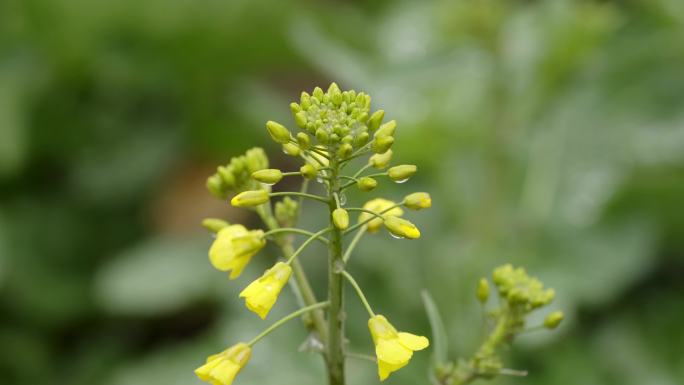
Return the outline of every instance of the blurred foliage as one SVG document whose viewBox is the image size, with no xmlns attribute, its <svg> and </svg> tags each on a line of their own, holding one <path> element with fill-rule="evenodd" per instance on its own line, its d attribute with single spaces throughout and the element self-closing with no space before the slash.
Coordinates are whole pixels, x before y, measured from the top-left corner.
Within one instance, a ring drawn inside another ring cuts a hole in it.
<svg viewBox="0 0 684 385">
<path fill-rule="evenodd" d="M 511 354 L 517 368 L 531 371 L 527 379 L 502 378 L 498 383 L 553 384 L 678 384 L 684 376 L 684 311 L 681 305 L 684 237 L 684 3 L 676 0 L 584 1 L 471 1 L 321 2 L 261 0 L 203 1 L 162 1 L 4 0 L 0 2 L 0 384 L 193 384 L 192 370 L 209 353 L 259 329 L 250 316 L 238 311 L 237 290 L 269 263 L 266 257 L 237 284 L 210 270 L 205 253 L 211 240 L 198 227 L 202 216 L 223 216 L 237 222 L 237 214 L 204 191 L 204 181 L 217 165 L 252 146 L 270 143 L 262 123 L 268 118 L 287 120 L 287 104 L 303 90 L 335 80 L 343 87 L 366 91 L 399 122 L 396 160 L 422 165 L 410 186 L 384 187 L 382 193 L 400 196 L 421 185 L 433 195 L 434 209 L 418 223 L 425 232 L 421 243 L 391 243 L 381 237 L 365 240 L 351 266 L 361 282 L 373 282 L 368 299 L 392 314 L 397 327 L 429 332 L 418 290 L 427 287 L 440 307 L 454 355 L 468 356 L 479 340 L 480 316 L 473 282 L 504 261 L 524 266 L 559 293 L 555 305 L 569 316 L 558 332 L 525 336 Z M 255 351 L 254 362 L 241 376 L 240 383 L 282 383 L 315 384 L 322 371 L 316 358 L 293 353 L 305 333 L 280 333 Z M 426 383 L 427 357 L 391 379 L 389 383 Z M 373 365 L 351 360 L 350 383 L 375 382 Z M 354 351 L 370 350 L 365 323 L 348 323 Z M 271 146 L 275 165 L 287 168 L 286 160 Z M 364 310 L 350 302 L 351 319 Z"/>
</svg>

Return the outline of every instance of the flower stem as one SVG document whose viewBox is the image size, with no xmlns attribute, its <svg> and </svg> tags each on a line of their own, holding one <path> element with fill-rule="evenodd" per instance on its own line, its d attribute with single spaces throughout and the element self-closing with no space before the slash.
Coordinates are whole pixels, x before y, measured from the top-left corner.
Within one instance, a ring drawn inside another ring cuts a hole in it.
<svg viewBox="0 0 684 385">
<path fill-rule="evenodd" d="M 358 243 L 362 237 L 366 232 L 367 228 L 367 226 L 362 226 L 357 232 L 352 240 L 347 247 L 343 256 L 343 262 L 346 264 L 350 258 L 351 254 Z"/>
<path fill-rule="evenodd" d="M 318 238 L 323 234 L 330 231 L 331 229 L 332 228 L 327 228 L 321 230 L 316 233 L 311 235 L 308 239 L 304 241 L 300 247 L 293 253 L 288 258 L 286 264 L 290 265 L 301 252 L 314 240 Z"/>
<path fill-rule="evenodd" d="M 344 276 L 350 283 L 354 288 L 367 311 L 369 315 L 371 318 L 375 316 L 375 314 L 369 304 L 367 300 L 360 287 L 353 277 L 346 271 L 341 272 Z"/>
<path fill-rule="evenodd" d="M 294 233 L 298 234 L 307 235 L 311 237 L 317 234 L 306 230 L 296 228 L 290 228 L 287 227 L 283 228 L 278 228 L 270 230 L 264 233 L 264 236 L 274 235 L 280 233 Z M 318 234 L 315 238 L 320 241 L 326 244 L 329 243 L 327 239 L 319 235 Z"/>
<path fill-rule="evenodd" d="M 344 263 L 342 257 L 342 232 L 333 225 L 332 212 L 338 207 L 334 196 L 339 193 L 339 163 L 334 157 L 330 164 L 331 169 L 328 193 L 329 215 L 330 226 L 332 230 L 329 245 L 328 276 L 328 299 L 330 303 L 328 318 L 327 366 L 329 385 L 345 385 L 344 367 L 345 361 L 343 344 L 344 340 L 344 321 L 343 296 L 343 279 L 341 274 L 344 269 Z"/>
<path fill-rule="evenodd" d="M 317 309 L 320 309 L 328 306 L 329 302 L 325 301 L 309 306 L 305 307 L 293 312 L 277 321 L 251 340 L 247 345 L 252 346 L 261 339 L 269 334 L 287 322 L 299 316 Z"/>
<path fill-rule="evenodd" d="M 270 193 L 269 195 L 270 197 L 287 196 L 295 196 L 316 200 L 324 203 L 328 203 L 328 200 L 323 197 L 317 195 L 299 192 L 276 192 L 274 193 Z"/>
</svg>

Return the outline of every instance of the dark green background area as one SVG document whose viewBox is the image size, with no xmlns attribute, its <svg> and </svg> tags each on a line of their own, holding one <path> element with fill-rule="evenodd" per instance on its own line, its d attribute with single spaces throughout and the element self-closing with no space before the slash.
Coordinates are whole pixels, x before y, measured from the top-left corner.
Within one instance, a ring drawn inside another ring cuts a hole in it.
<svg viewBox="0 0 684 385">
<path fill-rule="evenodd" d="M 237 282 L 210 267 L 205 253 L 212 239 L 198 225 L 203 217 L 216 216 L 258 227 L 257 219 L 209 196 L 203 181 L 218 165 L 254 146 L 264 146 L 275 166 L 290 170 L 299 166 L 269 139 L 263 123 L 270 119 L 295 127 L 287 106 L 303 91 L 335 81 L 343 88 L 368 92 L 388 118 L 398 120 L 394 162 L 419 164 L 419 173 L 406 184 L 385 183 L 373 193 L 350 192 L 349 203 L 358 204 L 379 195 L 397 199 L 414 190 L 431 192 L 433 209 L 406 215 L 424 234 L 418 241 L 395 240 L 383 232 L 363 239 L 349 267 L 378 313 L 384 314 L 400 329 L 427 335 L 430 331 L 420 300 L 420 289 L 429 289 L 444 315 L 453 358 L 470 354 L 482 336 L 481 312 L 474 298 L 476 280 L 504 262 L 524 266 L 558 293 L 551 310 L 562 309 L 568 318 L 557 332 L 525 335 L 507 353 L 507 367 L 530 370 L 528 378 L 500 378 L 497 384 L 561 384 L 677 385 L 684 376 L 684 61 L 684 3 L 677 0 L 582 1 L 324 1 L 240 0 L 168 1 L 0 0 L 0 384 L 131 385 L 199 383 L 191 372 L 208 355 L 255 334 L 267 325 L 245 309 L 236 294 L 279 256 L 274 248 L 265 249 Z M 296 352 L 306 333 L 294 322 L 256 346 L 252 360 L 235 384 L 322 384 L 324 376 L 319 357 Z M 372 352 L 364 310 L 350 294 L 347 330 L 353 351 Z M 417 353 L 412 364 L 391 376 L 387 384 L 427 384 L 429 353 Z M 325 251 L 318 245 L 301 257 L 320 297 L 325 289 Z M 349 360 L 350 384 L 376 384 L 375 368 L 368 362 Z M 311 230 L 322 223 L 324 213 L 312 204 L 306 206 L 304 225 Z M 294 310 L 292 295 L 285 291 L 268 320 Z M 543 311 L 530 321 L 534 325 L 543 319 Z"/>
</svg>

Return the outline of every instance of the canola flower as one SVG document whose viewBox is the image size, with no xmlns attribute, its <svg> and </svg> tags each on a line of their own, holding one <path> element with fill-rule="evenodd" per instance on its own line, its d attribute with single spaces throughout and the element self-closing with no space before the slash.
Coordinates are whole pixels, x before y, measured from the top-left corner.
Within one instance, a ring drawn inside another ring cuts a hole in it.
<svg viewBox="0 0 684 385">
<path fill-rule="evenodd" d="M 274 266 L 265 272 L 261 277 L 250 284 L 241 292 L 239 296 L 245 299 L 245 303 L 248 309 L 259 315 L 260 318 L 265 319 L 268 314 L 275 303 L 283 287 L 288 281 L 291 275 L 292 271 L 290 266 L 283 262 L 279 262 Z"/>
<path fill-rule="evenodd" d="M 384 381 L 391 373 L 396 371 L 407 365 L 412 357 L 414 351 L 423 350 L 429 346 L 429 340 L 425 337 L 403 332 L 398 332 L 383 315 L 376 315 L 368 320 L 368 325 L 375 347 L 378 364 L 378 374 L 381 381 Z"/>
<path fill-rule="evenodd" d="M 251 347 L 244 343 L 239 343 L 234 345 L 222 352 L 208 357 L 205 364 L 195 370 L 197 377 L 213 385 L 231 385 L 239 371 L 242 370 L 249 361 L 251 357 L 252 351 Z"/>
<path fill-rule="evenodd" d="M 209 258 L 212 265 L 217 269 L 223 271 L 231 271 L 230 275 L 230 279 L 238 278 L 253 256 L 257 253 L 264 247 L 266 242 L 263 236 L 264 232 L 261 230 L 248 230 L 242 225 L 237 224 L 227 226 L 222 228 L 218 231 L 215 239 L 209 250 Z"/>
</svg>

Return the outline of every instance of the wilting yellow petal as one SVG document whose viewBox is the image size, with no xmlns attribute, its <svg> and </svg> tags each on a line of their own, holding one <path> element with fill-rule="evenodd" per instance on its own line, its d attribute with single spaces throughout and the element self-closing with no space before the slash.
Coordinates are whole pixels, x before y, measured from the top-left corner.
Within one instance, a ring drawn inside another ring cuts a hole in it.
<svg viewBox="0 0 684 385">
<path fill-rule="evenodd" d="M 429 346 L 429 341 L 426 337 L 414 335 L 410 333 L 403 332 L 399 332 L 398 335 L 400 343 L 407 348 L 416 351 L 424 349 Z"/>
</svg>

